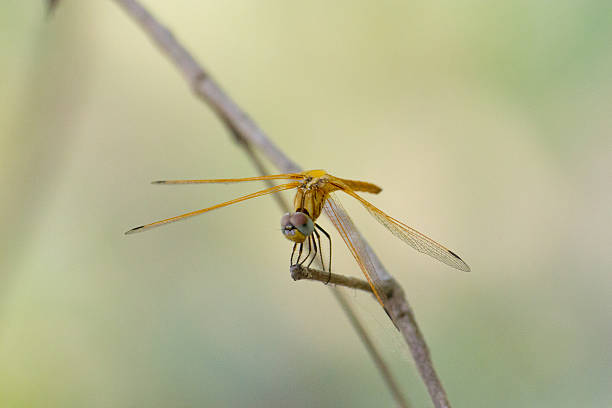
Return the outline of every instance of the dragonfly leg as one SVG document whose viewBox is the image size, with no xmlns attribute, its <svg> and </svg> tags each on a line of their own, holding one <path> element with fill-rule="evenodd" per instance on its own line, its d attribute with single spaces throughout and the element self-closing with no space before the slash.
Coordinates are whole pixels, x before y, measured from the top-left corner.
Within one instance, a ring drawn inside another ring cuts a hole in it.
<svg viewBox="0 0 612 408">
<path fill-rule="evenodd" d="M 307 261 L 311 254 L 312 250 L 311 236 L 308 236 L 307 245 L 308 243 L 308 251 L 306 254 L 306 255 L 303 260 L 298 259 L 298 264 L 301 266 Z"/>
<path fill-rule="evenodd" d="M 298 252 L 298 256 L 295 264 L 293 265 L 301 265 L 302 262 L 300 260 L 302 256 L 303 246 L 305 244 L 301 243 L 300 242 Z"/>
<path fill-rule="evenodd" d="M 331 236 L 321 227 L 317 224 L 315 222 L 315 227 L 321 231 L 327 238 L 329 242 L 329 255 L 328 274 L 329 272 L 328 279 L 326 283 L 327 285 L 331 279 L 331 269 L 332 249 Z"/>
<path fill-rule="evenodd" d="M 322 269 L 325 270 L 325 267 L 323 259 L 323 250 L 320 239 L 320 235 L 316 229 L 313 232 L 316 237 L 318 244 L 318 246 L 320 250 L 319 255 Z"/>
<path fill-rule="evenodd" d="M 309 243 L 312 242 L 312 247 L 314 248 L 314 252 L 312 257 L 310 261 L 308 262 L 307 267 L 308 268 L 316 258 L 317 256 L 318 248 L 314 238 L 311 234 L 309 237 Z"/>
<path fill-rule="evenodd" d="M 290 266 L 291 266 L 295 265 L 293 261 L 293 260 L 298 243 L 296 242 L 293 247 L 290 260 Z"/>
</svg>

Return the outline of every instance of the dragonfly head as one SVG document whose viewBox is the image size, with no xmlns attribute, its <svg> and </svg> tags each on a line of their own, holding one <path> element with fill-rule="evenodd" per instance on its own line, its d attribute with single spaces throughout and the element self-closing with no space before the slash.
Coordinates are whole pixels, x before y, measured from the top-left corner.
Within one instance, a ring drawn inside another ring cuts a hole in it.
<svg viewBox="0 0 612 408">
<path fill-rule="evenodd" d="M 291 241 L 299 243 L 303 243 L 306 239 L 314 230 L 314 223 L 309 215 L 303 212 L 295 212 L 293 213 L 287 213 L 281 217 L 281 227 L 284 236 Z"/>
</svg>

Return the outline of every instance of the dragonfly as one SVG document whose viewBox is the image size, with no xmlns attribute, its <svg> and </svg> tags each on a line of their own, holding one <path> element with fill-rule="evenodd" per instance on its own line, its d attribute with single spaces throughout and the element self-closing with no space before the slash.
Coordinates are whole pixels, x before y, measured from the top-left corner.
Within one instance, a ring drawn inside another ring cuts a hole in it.
<svg viewBox="0 0 612 408">
<path fill-rule="evenodd" d="M 394 235 L 419 252 L 426 254 L 458 270 L 469 272 L 471 268 L 454 252 L 400 221 L 388 215 L 360 196 L 357 192 L 379 194 L 383 189 L 369 182 L 345 179 L 333 176 L 324 170 L 310 170 L 297 173 L 291 173 L 242 178 L 189 180 L 168 180 L 154 181 L 153 184 L 203 184 L 230 183 L 273 180 L 285 180 L 289 182 L 271 187 L 202 209 L 132 228 L 125 234 L 133 234 L 209 212 L 224 207 L 255 198 L 288 190 L 296 189 L 292 212 L 284 214 L 281 219 L 281 231 L 286 238 L 294 243 L 290 261 L 290 265 L 302 265 L 310 258 L 307 268 L 317 256 L 317 251 L 324 269 L 320 236 L 319 231 L 328 239 L 330 248 L 327 269 L 331 277 L 331 239 L 329 234 L 316 222 L 323 211 L 328 215 L 363 272 L 380 304 L 384 307 L 384 281 L 377 273 L 362 242 L 354 234 L 354 225 L 335 196 L 335 192 L 342 192 L 355 199 L 380 223 Z M 303 251 L 305 244 L 308 249 L 307 254 Z M 299 255 L 294 263 L 296 249 Z"/>
</svg>

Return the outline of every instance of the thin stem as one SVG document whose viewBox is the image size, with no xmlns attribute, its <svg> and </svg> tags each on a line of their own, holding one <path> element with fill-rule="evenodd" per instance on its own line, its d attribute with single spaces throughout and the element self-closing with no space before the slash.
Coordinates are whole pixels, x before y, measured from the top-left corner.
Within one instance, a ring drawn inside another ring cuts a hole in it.
<svg viewBox="0 0 612 408">
<path fill-rule="evenodd" d="M 173 62 L 195 94 L 206 102 L 232 131 L 250 144 L 257 147 L 277 168 L 284 172 L 297 172 L 301 169 L 269 139 L 266 135 L 217 84 L 208 73 L 176 39 L 169 30 L 162 25 L 136 0 L 115 0 L 140 26 L 143 30 L 158 47 Z M 393 287 L 388 291 L 385 301 L 385 309 L 403 335 L 410 349 L 422 378 L 426 385 L 435 408 L 450 407 L 448 399 L 432 363 L 428 347 L 416 321 L 414 314 L 407 301 L 401 287 L 393 280 Z M 359 235 L 370 255 L 380 276 L 390 276 L 372 250 L 356 229 L 353 233 Z"/>
<path fill-rule="evenodd" d="M 303 280 L 303 279 L 317 281 L 334 285 L 343 286 L 349 288 L 361 290 L 373 294 L 371 286 L 367 281 L 353 277 L 332 273 L 331 275 L 327 272 L 322 271 L 318 269 L 296 265 L 292 265 L 290 268 L 291 276 L 294 281 Z"/>
<path fill-rule="evenodd" d="M 399 387 L 387 365 L 381 357 L 376 351 L 375 345 L 373 344 L 361 322 L 346 299 L 346 295 L 340 290 L 337 287 L 332 292 L 344 311 L 355 330 L 369 352 L 372 359 L 373 359 L 390 391 L 397 403 L 399 407 L 407 408 L 411 406 L 401 392 Z M 363 281 L 369 286 L 367 281 Z"/>
</svg>

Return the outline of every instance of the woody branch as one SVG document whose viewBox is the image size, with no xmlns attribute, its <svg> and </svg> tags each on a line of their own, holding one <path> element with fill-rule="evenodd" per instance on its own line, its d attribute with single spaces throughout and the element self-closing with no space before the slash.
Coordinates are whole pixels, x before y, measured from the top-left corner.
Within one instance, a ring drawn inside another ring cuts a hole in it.
<svg viewBox="0 0 612 408">
<path fill-rule="evenodd" d="M 209 105 L 236 137 L 256 147 L 280 170 L 287 173 L 300 171 L 299 166 L 280 150 L 255 123 L 221 88 L 210 75 L 177 40 L 168 29 L 161 25 L 137 0 L 115 0 L 139 25 L 155 44 L 175 65 L 195 94 Z M 418 369 L 436 408 L 451 407 L 448 399 L 433 365 L 427 345 L 419 328 L 414 314 L 405 297 L 403 290 L 396 281 L 391 279 L 389 274 L 375 254 L 362 237 L 358 235 L 371 255 L 380 276 L 391 282 L 385 301 L 385 308 L 408 344 Z"/>
</svg>

